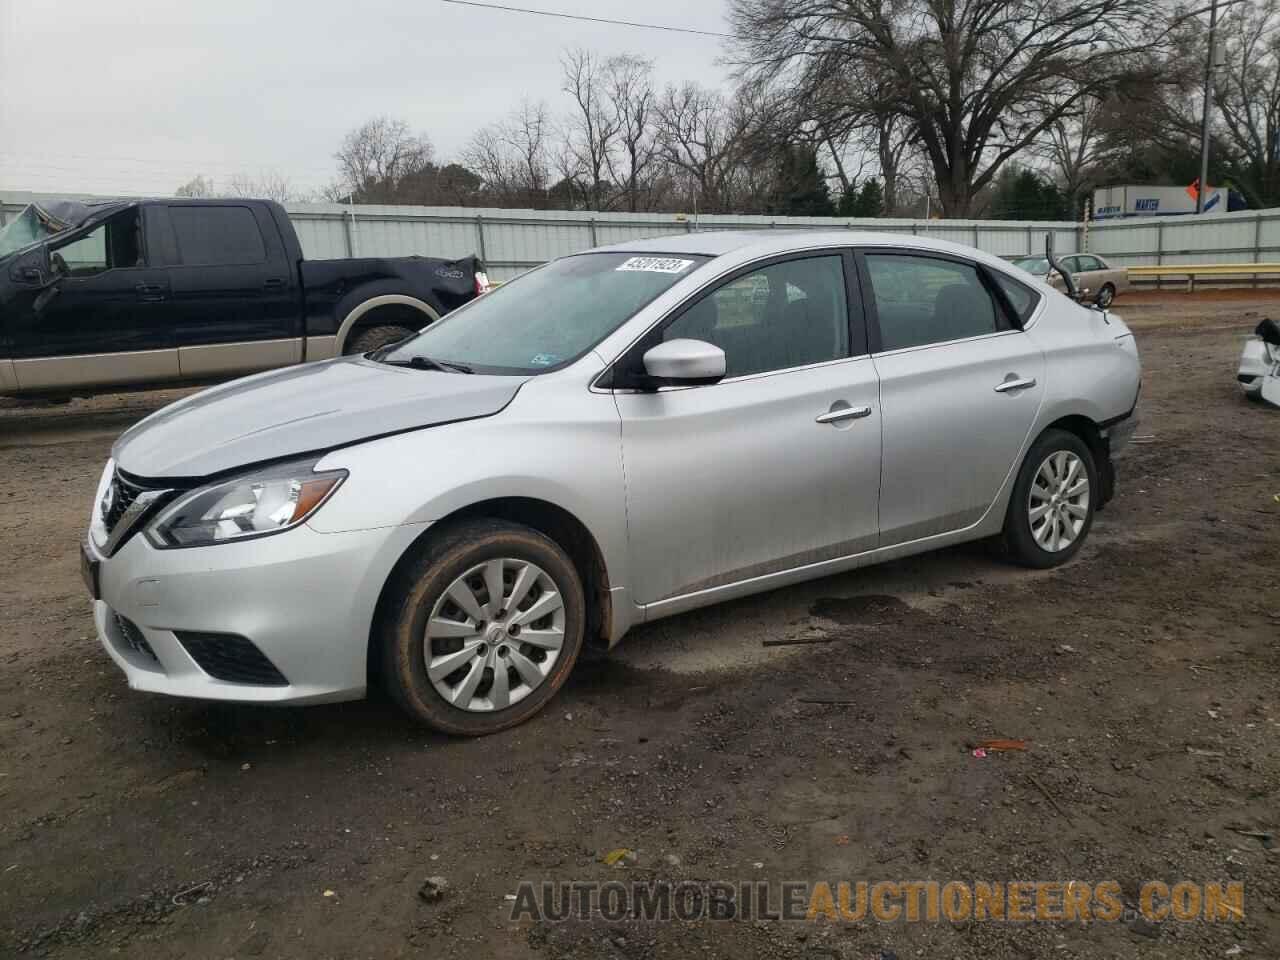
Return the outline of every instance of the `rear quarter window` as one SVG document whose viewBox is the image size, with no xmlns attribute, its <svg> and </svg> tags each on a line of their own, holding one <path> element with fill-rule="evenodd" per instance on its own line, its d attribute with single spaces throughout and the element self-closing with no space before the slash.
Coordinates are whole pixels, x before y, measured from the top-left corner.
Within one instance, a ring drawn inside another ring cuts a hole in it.
<svg viewBox="0 0 1280 960">
<path fill-rule="evenodd" d="M 1024 284 L 998 271 L 989 271 L 995 282 L 1002 292 L 1020 322 L 1025 323 L 1034 312 L 1040 300 L 1040 294 Z"/>
</svg>

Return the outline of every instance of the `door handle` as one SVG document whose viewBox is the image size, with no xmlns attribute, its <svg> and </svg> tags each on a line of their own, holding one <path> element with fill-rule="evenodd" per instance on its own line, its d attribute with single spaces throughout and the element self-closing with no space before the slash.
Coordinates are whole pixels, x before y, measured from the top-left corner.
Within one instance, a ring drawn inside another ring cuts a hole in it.
<svg viewBox="0 0 1280 960">
<path fill-rule="evenodd" d="M 1035 378 L 1028 378 L 1026 379 L 1009 379 L 1002 382 L 994 387 L 995 392 L 1002 393 L 1036 386 L 1037 382 Z"/>
<path fill-rule="evenodd" d="M 263 285 L 264 289 L 268 291 L 274 291 L 283 290 L 287 284 L 283 278 L 268 278 Z"/>
<path fill-rule="evenodd" d="M 167 292 L 166 285 L 160 283 L 146 282 L 138 282 L 134 287 L 137 298 L 141 301 L 159 301 L 164 300 Z"/>
<path fill-rule="evenodd" d="M 862 407 L 847 407 L 831 410 L 815 417 L 815 423 L 825 424 L 865 418 L 871 415 L 872 411 L 870 406 Z"/>
</svg>

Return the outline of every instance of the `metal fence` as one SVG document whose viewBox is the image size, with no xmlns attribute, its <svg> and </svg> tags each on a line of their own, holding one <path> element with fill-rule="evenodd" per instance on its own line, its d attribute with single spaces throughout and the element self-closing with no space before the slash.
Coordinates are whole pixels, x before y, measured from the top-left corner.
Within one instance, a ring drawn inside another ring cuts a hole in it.
<svg viewBox="0 0 1280 960">
<path fill-rule="evenodd" d="M 686 215 L 598 213 L 461 208 L 290 205 L 288 209 L 308 257 L 397 256 L 417 253 L 448 257 L 479 253 L 494 279 L 503 280 L 551 258 L 605 244 L 698 231 L 727 230 L 843 229 L 916 234 L 963 243 L 1009 258 L 1044 249 L 1045 234 L 1053 231 L 1056 250 L 1075 250 L 1079 228 L 1078 224 L 988 221 L 867 219 L 855 220 L 812 217 L 702 216 L 696 219 Z"/>
<path fill-rule="evenodd" d="M 506 279 L 551 258 L 602 244 L 702 230 L 842 229 L 914 234 L 970 245 L 1005 258 L 1043 252 L 1046 234 L 1052 233 L 1059 254 L 1087 249 L 1126 265 L 1226 262 L 1265 262 L 1280 253 L 1280 209 L 1191 217 L 1140 218 L 1096 223 L 960 220 L 852 219 L 751 216 L 597 213 L 442 207 L 310 204 L 286 205 L 308 258 L 426 255 L 453 258 L 479 253 L 496 281 Z M 38 194 L 0 193 L 0 224 L 31 201 L 45 198 Z"/>
</svg>

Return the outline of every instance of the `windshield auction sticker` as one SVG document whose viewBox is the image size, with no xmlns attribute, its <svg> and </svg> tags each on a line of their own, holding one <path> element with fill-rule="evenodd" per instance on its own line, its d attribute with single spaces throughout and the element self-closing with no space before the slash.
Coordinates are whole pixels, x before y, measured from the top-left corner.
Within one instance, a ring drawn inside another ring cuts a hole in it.
<svg viewBox="0 0 1280 960">
<path fill-rule="evenodd" d="M 615 271 L 630 271 L 649 272 L 669 274 L 680 274 L 693 265 L 694 261 L 686 259 L 647 257 L 632 257 L 617 267 Z"/>
</svg>

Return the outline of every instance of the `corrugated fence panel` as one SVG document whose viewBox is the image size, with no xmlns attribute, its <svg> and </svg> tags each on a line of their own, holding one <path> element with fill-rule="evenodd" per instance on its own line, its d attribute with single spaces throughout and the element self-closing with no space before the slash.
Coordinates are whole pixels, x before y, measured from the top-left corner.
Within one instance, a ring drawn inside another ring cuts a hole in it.
<svg viewBox="0 0 1280 960">
<path fill-rule="evenodd" d="M 1118 222 L 1090 227 L 1089 249 L 1122 265 L 1140 265 L 1146 263 L 1156 263 L 1160 256 L 1161 230 L 1159 224 Z"/>
<path fill-rule="evenodd" d="M 1268 218 L 1263 218 L 1258 225 L 1258 232 L 1260 244 L 1260 255 L 1255 262 L 1272 262 L 1280 260 L 1280 212 L 1276 215 Z"/>
<path fill-rule="evenodd" d="M 1163 245 L 1166 263 L 1191 263 L 1238 262 L 1244 259 L 1252 259 L 1255 224 L 1255 218 L 1242 219 L 1225 217 L 1205 218 L 1202 222 L 1190 223 L 1170 220 L 1165 222 L 1163 229 Z"/>
<path fill-rule="evenodd" d="M 346 234 L 342 221 L 331 218 L 300 216 L 295 215 L 291 217 L 305 257 L 309 259 L 333 259 L 348 257 Z"/>
</svg>

